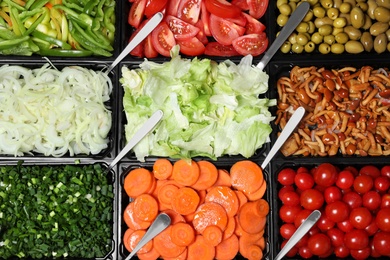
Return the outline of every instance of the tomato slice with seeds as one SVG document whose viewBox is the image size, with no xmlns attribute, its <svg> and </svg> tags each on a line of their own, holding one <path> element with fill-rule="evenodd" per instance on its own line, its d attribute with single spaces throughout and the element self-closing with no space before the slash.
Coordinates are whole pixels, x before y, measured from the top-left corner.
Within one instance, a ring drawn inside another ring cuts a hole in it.
<svg viewBox="0 0 390 260">
<path fill-rule="evenodd" d="M 177 12 L 177 17 L 189 23 L 194 24 L 198 21 L 201 7 L 201 0 L 181 0 L 178 7 Z"/>
<path fill-rule="evenodd" d="M 209 41 L 205 33 L 204 28 L 204 24 L 202 20 L 198 20 L 198 22 L 194 25 L 199 28 L 199 31 L 196 36 L 205 46 Z"/>
<path fill-rule="evenodd" d="M 248 14 L 247 13 L 243 13 L 245 18 L 247 19 L 246 29 L 245 34 L 250 34 L 254 33 L 259 34 L 263 32 L 266 28 L 266 26 L 258 20 L 254 18 Z"/>
<path fill-rule="evenodd" d="M 165 20 L 167 23 L 175 38 L 175 39 L 180 40 L 185 40 L 193 38 L 200 30 L 199 28 L 180 19 L 176 17 L 171 15 L 167 15 Z"/>
<path fill-rule="evenodd" d="M 211 35 L 210 26 L 210 13 L 208 12 L 204 2 L 202 2 L 201 7 L 201 14 L 200 20 L 203 22 L 205 35 L 208 36 L 213 36 Z"/>
<path fill-rule="evenodd" d="M 144 45 L 144 54 L 146 58 L 156 58 L 158 56 L 158 52 L 156 50 L 153 45 L 152 39 L 152 35 L 150 33 L 145 40 Z"/>
<path fill-rule="evenodd" d="M 157 52 L 164 56 L 169 57 L 170 55 L 170 51 L 176 44 L 176 42 L 173 34 L 168 25 L 165 21 L 163 21 L 153 30 L 152 35 L 152 41 L 153 45 Z"/>
<path fill-rule="evenodd" d="M 131 6 L 128 17 L 128 23 L 132 26 L 136 28 L 138 28 L 144 15 L 144 13 L 146 5 L 147 0 L 136 0 Z"/>
<path fill-rule="evenodd" d="M 212 14 L 210 14 L 210 30 L 215 40 L 221 44 L 225 45 L 229 45 L 232 44 L 233 40 L 236 39 L 245 32 L 245 28 L 242 27 L 241 28 L 243 29 L 242 33 L 237 30 L 241 27 L 239 26 L 225 19 Z"/>
<path fill-rule="evenodd" d="M 204 0 L 205 5 L 208 11 L 213 14 L 223 18 L 235 18 L 241 15 L 241 10 L 238 6 L 233 5 L 225 0 Z"/>
<path fill-rule="evenodd" d="M 144 12 L 146 17 L 149 18 L 151 17 L 158 12 L 162 11 L 166 6 L 168 1 L 169 0 L 147 0 L 147 2 L 145 8 L 145 12 Z"/>
<path fill-rule="evenodd" d="M 253 56 L 257 56 L 261 54 L 267 49 L 268 45 L 268 38 L 267 38 L 265 33 L 264 32 L 260 34 L 250 34 L 239 37 L 238 38 L 233 40 L 232 44 L 235 50 L 242 55 L 246 55 L 250 54 Z"/>
<path fill-rule="evenodd" d="M 183 40 L 181 40 L 177 42 L 180 46 L 180 52 L 186 55 L 191 56 L 196 56 L 201 55 L 204 53 L 205 47 L 204 45 L 198 38 L 194 37 L 192 39 L 181 41 Z"/>
<path fill-rule="evenodd" d="M 217 42 L 209 42 L 206 46 L 204 54 L 206 55 L 213 56 L 229 57 L 234 56 L 239 56 L 240 54 L 234 49 L 232 45 L 223 45 Z"/>
<path fill-rule="evenodd" d="M 247 1 L 249 8 L 249 14 L 256 19 L 260 19 L 265 13 L 268 7 L 269 1 L 270 0 L 247 0 Z"/>
<path fill-rule="evenodd" d="M 249 10 L 249 6 L 247 0 L 232 0 L 231 3 L 232 4 L 238 7 L 242 10 L 244 11 L 248 11 Z"/>
<path fill-rule="evenodd" d="M 245 17 L 243 12 L 240 12 L 240 15 L 236 17 L 232 18 L 225 18 L 225 19 L 234 23 L 240 26 L 245 27 L 247 23 L 247 19 Z"/>
<path fill-rule="evenodd" d="M 168 15 L 172 15 L 176 16 L 177 14 L 178 7 L 181 1 L 179 0 L 169 0 L 168 4 L 167 5 L 166 12 Z"/>
</svg>

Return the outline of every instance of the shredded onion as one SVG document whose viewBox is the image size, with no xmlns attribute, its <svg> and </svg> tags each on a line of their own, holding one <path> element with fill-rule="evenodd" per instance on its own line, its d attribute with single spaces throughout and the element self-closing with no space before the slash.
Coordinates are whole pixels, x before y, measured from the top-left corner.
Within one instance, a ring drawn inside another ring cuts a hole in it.
<svg viewBox="0 0 390 260">
<path fill-rule="evenodd" d="M 0 154 L 19 156 L 26 154 L 40 153 L 46 156 L 64 156 L 67 152 L 71 156 L 78 154 L 97 154 L 108 147 L 108 134 L 111 128 L 111 111 L 105 104 L 110 98 L 113 86 L 111 80 L 105 73 L 76 66 L 67 66 L 60 71 L 46 64 L 40 68 L 30 69 L 19 66 L 3 65 L 0 69 Z"/>
</svg>

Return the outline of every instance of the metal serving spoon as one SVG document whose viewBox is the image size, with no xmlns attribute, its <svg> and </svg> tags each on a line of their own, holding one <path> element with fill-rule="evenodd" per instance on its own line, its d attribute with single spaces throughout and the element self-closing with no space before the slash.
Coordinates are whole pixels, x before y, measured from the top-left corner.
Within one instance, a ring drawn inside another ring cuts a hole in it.
<svg viewBox="0 0 390 260">
<path fill-rule="evenodd" d="M 171 221 L 170 217 L 166 214 L 164 213 L 160 213 L 156 218 L 147 231 L 135 247 L 134 249 L 129 256 L 125 258 L 125 260 L 129 260 L 130 259 L 146 244 L 161 232 L 167 228 L 170 225 Z"/>
<path fill-rule="evenodd" d="M 294 233 L 285 245 L 274 259 L 275 260 L 281 260 L 291 249 L 296 243 L 300 241 L 300 240 L 310 229 L 319 219 L 321 215 L 321 211 L 315 210 L 308 216 Z"/>
<path fill-rule="evenodd" d="M 305 16 L 310 8 L 310 4 L 307 2 L 301 2 L 301 3 L 292 14 L 288 20 L 286 24 L 282 29 L 280 33 L 265 53 L 263 57 L 258 64 L 257 67 L 263 70 L 268 63 L 274 55 L 276 52 L 291 34 L 299 24 Z"/>
</svg>

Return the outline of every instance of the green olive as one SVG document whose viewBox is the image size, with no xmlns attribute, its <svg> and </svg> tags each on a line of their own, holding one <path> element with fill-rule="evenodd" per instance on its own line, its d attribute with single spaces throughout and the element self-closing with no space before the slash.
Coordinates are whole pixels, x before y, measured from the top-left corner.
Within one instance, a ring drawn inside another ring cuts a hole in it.
<svg viewBox="0 0 390 260">
<path fill-rule="evenodd" d="M 305 44 L 304 48 L 305 52 L 310 53 L 314 51 L 315 49 L 315 43 L 311 41 L 310 41 L 306 44 Z"/>
<path fill-rule="evenodd" d="M 309 37 L 308 39 L 307 36 L 303 33 L 298 33 L 296 37 L 296 43 L 300 45 L 304 45 L 303 46 L 309 41 Z"/>
<path fill-rule="evenodd" d="M 363 12 L 366 12 L 368 9 L 368 4 L 365 2 L 361 1 L 359 2 L 358 2 L 356 6 L 360 8 Z"/>
<path fill-rule="evenodd" d="M 386 32 L 386 35 L 388 39 L 389 42 L 390 40 L 390 30 L 389 28 Z"/>
<path fill-rule="evenodd" d="M 345 45 L 345 48 L 346 52 L 353 54 L 357 54 L 363 52 L 364 50 L 364 48 L 360 41 L 350 40 L 352 41 L 348 41 Z"/>
<path fill-rule="evenodd" d="M 337 43 L 344 44 L 347 42 L 348 42 L 349 38 L 347 34 L 345 32 L 341 32 L 335 35 L 335 40 Z"/>
<path fill-rule="evenodd" d="M 344 0 L 344 2 L 348 3 L 352 6 L 355 6 L 356 4 L 356 0 Z"/>
<path fill-rule="evenodd" d="M 327 8 L 331 8 L 333 5 L 333 0 L 320 0 L 320 2 L 322 6 L 322 7 Z"/>
<path fill-rule="evenodd" d="M 294 44 L 293 44 L 291 49 L 294 53 L 298 53 L 299 54 L 303 52 L 304 48 L 304 46 L 296 43 Z"/>
<path fill-rule="evenodd" d="M 387 51 L 390 52 L 390 42 L 388 42 L 387 47 Z"/>
<path fill-rule="evenodd" d="M 331 7 L 333 8 L 329 8 L 327 11 L 327 16 L 333 20 L 335 20 L 339 15 L 339 9 L 335 8 Z"/>
<path fill-rule="evenodd" d="M 277 24 L 282 27 L 283 26 L 287 23 L 288 19 L 288 16 L 281 14 L 279 14 L 277 18 Z"/>
<path fill-rule="evenodd" d="M 319 0 L 307 0 L 307 3 L 308 1 L 310 5 L 313 6 L 317 4 Z"/>
<path fill-rule="evenodd" d="M 333 20 L 328 17 L 323 17 L 325 18 L 316 18 L 314 21 L 314 25 L 315 23 L 316 28 L 319 28 L 324 25 L 332 25 L 333 27 Z"/>
<path fill-rule="evenodd" d="M 369 30 L 372 24 L 372 20 L 371 19 L 368 15 L 369 14 L 365 14 L 365 22 L 361 29 L 365 30 Z"/>
<path fill-rule="evenodd" d="M 333 2 L 333 6 L 334 8 L 338 8 L 339 9 L 342 3 L 342 0 L 334 0 Z"/>
<path fill-rule="evenodd" d="M 313 11 L 311 10 L 309 10 L 303 19 L 304 22 L 308 22 L 312 20 L 314 15 Z"/>
<path fill-rule="evenodd" d="M 293 13 L 297 7 L 297 4 L 295 2 L 289 1 L 288 5 L 289 3 L 290 6 Z"/>
<path fill-rule="evenodd" d="M 375 19 L 374 12 L 374 11 L 378 6 L 375 0 L 368 0 L 367 5 L 368 3 L 368 9 L 366 13 L 368 14 L 371 19 Z"/>
<path fill-rule="evenodd" d="M 345 18 L 346 20 L 346 25 L 351 25 L 351 18 L 349 12 L 348 14 L 344 14 L 342 13 L 338 16 L 341 18 Z"/>
<path fill-rule="evenodd" d="M 347 14 L 347 13 L 349 14 L 352 8 L 351 4 L 346 2 L 344 2 L 340 5 L 339 9 L 341 13 Z"/>
<path fill-rule="evenodd" d="M 347 20 L 343 17 L 340 17 L 336 18 L 333 22 L 333 26 L 336 28 L 344 28 L 347 24 Z"/>
<path fill-rule="evenodd" d="M 315 43 L 315 44 L 319 44 L 322 43 L 323 39 L 323 36 L 317 32 L 316 32 L 314 33 L 313 33 L 311 37 L 311 41 Z"/>
<path fill-rule="evenodd" d="M 320 18 L 321 18 L 325 17 L 326 13 L 325 9 L 321 7 L 317 6 L 319 7 L 314 7 L 313 9 L 313 13 L 315 17 Z"/>
<path fill-rule="evenodd" d="M 352 26 L 358 29 L 360 28 L 364 25 L 365 21 L 365 16 L 363 12 L 360 8 L 355 6 L 356 7 L 353 7 L 350 13 L 351 21 Z"/>
<path fill-rule="evenodd" d="M 329 35 L 332 33 L 333 27 L 331 25 L 325 24 L 326 25 L 322 25 L 318 30 L 319 33 L 324 36 Z"/>
<path fill-rule="evenodd" d="M 389 29 L 389 25 L 388 23 L 380 22 L 376 22 L 370 27 L 370 31 L 371 35 L 376 36 L 385 32 Z"/>
<path fill-rule="evenodd" d="M 378 5 L 379 6 L 386 7 L 384 8 L 390 9 L 390 2 L 387 0 L 376 0 L 376 2 Z"/>
<path fill-rule="evenodd" d="M 354 40 L 359 40 L 361 36 L 362 32 L 361 31 L 357 29 L 352 26 L 347 26 L 344 28 L 344 32 L 349 36 L 349 39 Z"/>
<path fill-rule="evenodd" d="M 333 28 L 332 35 L 336 36 L 338 34 L 344 32 L 344 28 Z"/>
<path fill-rule="evenodd" d="M 288 41 L 292 44 L 296 43 L 296 38 L 297 34 L 294 32 L 288 37 Z"/>
<path fill-rule="evenodd" d="M 309 30 L 309 24 L 305 22 L 301 22 L 296 28 L 296 31 L 301 33 L 304 32 L 308 32 Z"/>
<path fill-rule="evenodd" d="M 278 8 L 282 5 L 285 4 L 289 3 L 288 2 L 288 0 L 277 0 L 276 5 Z"/>
<path fill-rule="evenodd" d="M 335 36 L 333 35 L 328 35 L 324 36 L 323 42 L 328 44 L 331 45 L 335 43 Z"/>
<path fill-rule="evenodd" d="M 308 33 L 313 34 L 316 28 L 313 22 L 311 21 L 308 22 L 309 28 Z"/>
<path fill-rule="evenodd" d="M 288 16 L 292 13 L 291 6 L 289 4 L 285 3 L 279 6 L 278 7 L 280 13 L 284 15 Z"/>
<path fill-rule="evenodd" d="M 365 51 L 370 52 L 372 50 L 374 43 L 372 35 L 369 32 L 365 31 L 367 32 L 363 32 L 362 37 L 361 35 L 360 42 L 361 42 L 363 46 Z"/>
<path fill-rule="evenodd" d="M 343 53 L 345 49 L 344 45 L 339 43 L 334 43 L 336 44 L 332 44 L 330 47 L 330 51 L 335 54 L 339 54 Z"/>
<path fill-rule="evenodd" d="M 374 11 L 374 16 L 376 20 L 380 22 L 384 22 L 388 23 L 390 20 L 390 9 L 384 8 L 386 7 L 378 6 Z"/>
<path fill-rule="evenodd" d="M 320 44 L 318 49 L 320 53 L 324 54 L 328 54 L 330 51 L 330 47 L 329 45 L 325 43 L 322 43 Z"/>
<path fill-rule="evenodd" d="M 375 37 L 374 44 L 374 50 L 378 53 L 382 53 L 386 50 L 388 42 L 387 37 L 385 33 L 384 33 Z"/>
<path fill-rule="evenodd" d="M 291 50 L 291 43 L 289 41 L 285 41 L 281 47 L 280 49 L 282 53 L 289 53 Z"/>
</svg>

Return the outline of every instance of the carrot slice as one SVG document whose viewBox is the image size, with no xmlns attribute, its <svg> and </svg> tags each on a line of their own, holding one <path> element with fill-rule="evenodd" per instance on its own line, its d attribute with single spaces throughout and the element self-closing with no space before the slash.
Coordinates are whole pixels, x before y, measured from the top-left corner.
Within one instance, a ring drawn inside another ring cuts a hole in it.
<svg viewBox="0 0 390 260">
<path fill-rule="evenodd" d="M 224 186 L 231 187 L 231 179 L 230 175 L 228 171 L 224 169 L 218 169 L 218 176 L 217 180 L 214 184 L 213 186 Z"/>
<path fill-rule="evenodd" d="M 218 226 L 214 225 L 210 225 L 205 228 L 202 234 L 204 238 L 207 243 L 213 246 L 217 246 L 218 244 L 222 242 L 223 237 L 223 233 L 221 229 Z"/>
<path fill-rule="evenodd" d="M 131 252 L 130 243 L 130 239 L 131 235 L 134 231 L 133 229 L 129 228 L 125 231 L 123 238 L 123 244 L 125 247 L 127 251 Z"/>
<path fill-rule="evenodd" d="M 194 218 L 192 222 L 195 229 L 197 231 L 202 234 L 204 230 L 207 226 L 212 225 L 216 225 L 221 228 L 222 231 L 224 231 L 226 227 L 228 219 L 225 209 L 219 204 L 214 202 L 205 202 L 204 204 L 200 205 L 195 213 Z"/>
<path fill-rule="evenodd" d="M 164 258 L 164 260 L 186 260 L 187 258 L 188 252 L 187 247 L 179 256 L 171 258 L 167 257 Z"/>
<path fill-rule="evenodd" d="M 243 191 L 234 190 L 239 200 L 239 208 L 243 207 L 241 206 L 248 202 L 248 198 L 246 196 Z"/>
<path fill-rule="evenodd" d="M 259 189 L 263 182 L 264 178 L 262 170 L 259 165 L 251 161 L 247 160 L 244 160 L 234 163 L 230 170 L 230 174 L 231 180 L 232 185 L 235 189 L 248 192 L 253 192 Z"/>
<path fill-rule="evenodd" d="M 194 213 L 197 208 L 199 204 L 200 199 L 198 193 L 193 189 L 189 187 L 182 187 L 177 190 L 173 195 L 172 202 L 171 200 L 172 205 L 172 209 L 179 213 L 179 214 L 186 215 L 193 213 Z"/>
<path fill-rule="evenodd" d="M 256 245 L 252 245 L 242 248 L 241 245 L 239 250 L 240 254 L 249 260 L 255 260 L 262 259 L 263 257 L 263 253 L 260 247 Z"/>
<path fill-rule="evenodd" d="M 149 252 L 145 253 L 139 253 L 138 251 L 137 255 L 138 259 L 141 260 L 155 260 L 159 258 L 160 256 L 160 255 L 154 247 L 152 247 L 152 248 Z"/>
<path fill-rule="evenodd" d="M 147 229 L 151 224 L 151 222 L 149 221 L 143 221 L 137 218 L 135 214 L 134 205 L 134 203 L 132 202 L 128 204 L 124 211 L 123 217 L 124 221 L 129 228 L 135 230 L 143 229 Z"/>
<path fill-rule="evenodd" d="M 241 235 L 245 232 L 242 228 L 239 222 L 239 219 L 237 215 L 234 217 L 235 221 L 235 229 L 234 234 L 238 236 L 238 237 L 243 236 Z"/>
<path fill-rule="evenodd" d="M 262 199 L 258 199 L 260 200 L 255 201 L 256 207 L 256 214 L 261 217 L 266 217 L 268 215 L 270 208 L 269 204 L 266 200 Z"/>
<path fill-rule="evenodd" d="M 265 243 L 265 239 L 263 235 L 258 242 L 257 245 L 263 250 L 264 250 L 266 246 Z"/>
<path fill-rule="evenodd" d="M 215 256 L 215 247 L 207 243 L 203 236 L 201 235 L 197 235 L 194 242 L 190 245 L 188 247 L 188 252 L 187 259 L 190 260 L 201 260 L 199 259 L 205 260 L 209 260 L 207 259 L 213 260 Z"/>
<path fill-rule="evenodd" d="M 239 223 L 241 227 L 245 232 L 253 234 L 253 233 L 257 233 L 264 229 L 266 222 L 266 217 L 264 216 L 259 216 L 258 213 L 259 210 L 257 209 L 258 205 L 256 202 L 248 202 L 242 206 L 238 213 L 238 217 Z"/>
<path fill-rule="evenodd" d="M 158 204 L 155 198 L 152 196 L 148 194 L 142 194 L 135 198 L 134 203 L 134 208 L 135 214 L 137 218 L 143 221 L 149 221 L 149 222 L 153 221 L 156 217 L 158 213 Z"/>
<path fill-rule="evenodd" d="M 151 188 L 153 184 L 153 177 L 152 173 L 148 170 L 144 168 L 138 168 L 131 170 L 127 176 L 125 177 L 123 186 L 126 193 L 129 197 L 136 197 L 140 195 L 148 192 Z"/>
<path fill-rule="evenodd" d="M 187 246 L 191 244 L 194 241 L 195 237 L 195 232 L 193 228 L 190 224 L 186 223 L 180 222 L 173 225 L 171 231 L 171 236 L 172 242 L 179 246 Z"/>
<path fill-rule="evenodd" d="M 196 190 L 206 190 L 214 185 L 218 178 L 218 171 L 215 165 L 208 161 L 202 160 L 197 162 L 198 165 L 200 170 L 200 174 L 198 179 L 191 187 Z"/>
<path fill-rule="evenodd" d="M 187 215 L 182 216 L 184 217 L 184 218 L 187 223 L 191 223 L 193 221 L 195 214 L 195 212 Z"/>
<path fill-rule="evenodd" d="M 194 184 L 198 179 L 200 174 L 200 170 L 198 165 L 193 159 L 189 162 L 183 159 L 180 159 L 173 164 L 173 167 L 172 178 L 180 184 L 184 185 L 185 186 L 190 186 Z"/>
<path fill-rule="evenodd" d="M 149 194 L 153 195 L 153 193 L 154 193 L 157 186 L 157 180 L 154 178 L 152 178 L 152 184 L 150 188 L 146 193 Z"/>
<path fill-rule="evenodd" d="M 133 251 L 135 247 L 146 233 L 146 230 L 135 230 L 128 236 L 126 236 L 126 241 L 124 235 L 124 244 L 126 248 L 129 252 Z M 138 251 L 140 254 L 149 252 L 152 249 L 153 245 L 153 241 L 151 240 L 146 244 Z"/>
<path fill-rule="evenodd" d="M 224 240 L 219 244 L 216 246 L 215 251 L 215 258 L 218 260 L 234 259 L 238 253 L 239 251 L 239 242 L 238 238 L 234 233 L 232 236 Z"/>
<path fill-rule="evenodd" d="M 263 181 L 263 182 L 259 189 L 253 192 L 248 192 L 244 190 L 243 192 L 244 192 L 247 197 L 249 201 L 253 201 L 261 199 L 264 195 L 266 191 L 267 185 L 266 181 Z"/>
<path fill-rule="evenodd" d="M 205 202 L 205 198 L 207 194 L 207 191 L 205 190 L 201 190 L 197 191 L 198 194 L 200 199 L 199 204 L 200 205 L 204 203 Z"/>
<path fill-rule="evenodd" d="M 212 188 L 211 188 L 207 194 L 205 200 L 205 202 L 214 202 L 219 204 L 225 208 L 228 217 L 230 217 L 234 216 L 238 212 L 239 206 L 239 202 L 238 198 L 236 194 L 231 188 L 224 186 L 216 186 Z"/>
<path fill-rule="evenodd" d="M 239 239 L 239 251 L 245 258 L 252 259 L 261 259 L 262 257 L 262 250 L 259 245 L 260 241 L 263 236 L 264 232 L 260 232 L 256 234 L 252 234 L 244 233 Z M 259 252 L 260 250 L 261 254 Z"/>
<path fill-rule="evenodd" d="M 169 226 L 159 234 L 153 239 L 153 244 L 157 251 L 163 258 L 168 257 L 176 257 L 183 253 L 187 247 L 183 246 L 179 246 L 172 242 L 171 236 L 171 232 L 172 226 Z"/>
<path fill-rule="evenodd" d="M 228 220 L 226 228 L 224 232 L 223 233 L 223 240 L 227 239 L 228 238 L 234 234 L 236 226 L 236 222 L 234 217 L 229 217 Z"/>
<path fill-rule="evenodd" d="M 168 214 L 167 215 L 170 217 L 171 221 L 171 225 L 173 225 L 180 222 L 185 222 L 185 220 L 183 216 L 175 211 L 171 209 L 168 209 L 161 212 Z"/>
<path fill-rule="evenodd" d="M 166 205 L 171 205 L 171 203 L 174 193 L 180 188 L 176 186 L 177 185 L 167 183 L 169 184 L 165 184 L 160 187 L 158 193 L 158 202 Z"/>
<path fill-rule="evenodd" d="M 167 179 L 171 176 L 173 168 L 173 166 L 171 162 L 168 159 L 164 158 L 158 158 L 153 165 L 153 174 L 156 179 L 163 180 Z"/>
</svg>

